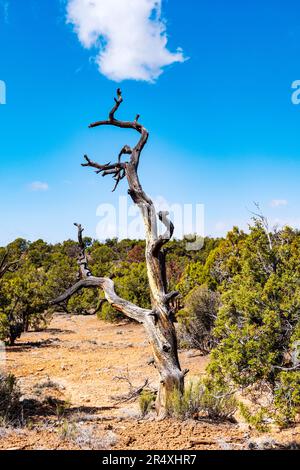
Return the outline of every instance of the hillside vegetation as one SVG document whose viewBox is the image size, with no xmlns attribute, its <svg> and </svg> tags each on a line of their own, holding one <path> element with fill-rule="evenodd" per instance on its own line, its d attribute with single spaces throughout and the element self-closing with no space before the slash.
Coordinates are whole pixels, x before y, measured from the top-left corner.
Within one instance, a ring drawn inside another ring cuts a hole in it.
<svg viewBox="0 0 300 470">
<path fill-rule="evenodd" d="M 213 410 L 223 405 L 228 408 L 229 400 L 237 400 L 234 406 L 245 419 L 260 430 L 266 430 L 273 422 L 282 427 L 288 427 L 296 421 L 300 406 L 300 362 L 299 358 L 300 340 L 300 232 L 290 228 L 270 231 L 262 218 L 256 218 L 247 233 L 235 228 L 223 239 L 206 238 L 203 249 L 199 251 L 186 251 L 185 241 L 170 241 L 166 246 L 169 289 L 179 291 L 180 295 L 172 304 L 181 349 L 197 348 L 202 355 L 211 355 L 204 379 L 198 386 L 193 386 L 196 393 L 188 387 L 183 397 L 175 397 L 169 408 L 169 414 L 178 417 L 193 417 L 204 400 Z M 70 240 L 60 244 L 51 245 L 40 239 L 34 242 L 19 239 L 0 249 L 0 264 L 4 267 L 0 281 L 0 339 L 11 345 L 26 331 L 45 329 L 54 312 L 49 303 L 77 280 L 77 264 L 78 244 Z M 143 241 L 112 239 L 103 243 L 84 237 L 90 267 L 95 275 L 113 278 L 118 295 L 145 308 L 150 308 L 150 298 L 144 254 L 145 246 Z M 103 294 L 97 288 L 80 292 L 59 308 L 66 313 L 85 315 L 97 314 L 102 320 L 115 321 L 121 317 L 103 298 Z M 215 416 L 220 418 L 225 407 Z"/>
</svg>

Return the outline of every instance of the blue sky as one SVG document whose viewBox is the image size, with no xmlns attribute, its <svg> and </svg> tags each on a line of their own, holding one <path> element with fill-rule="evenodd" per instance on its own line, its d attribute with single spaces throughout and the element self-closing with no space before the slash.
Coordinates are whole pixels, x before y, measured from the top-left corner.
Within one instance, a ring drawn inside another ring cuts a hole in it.
<svg viewBox="0 0 300 470">
<path fill-rule="evenodd" d="M 164 67 L 157 62 L 158 49 L 143 41 L 143 49 L 138 52 L 148 58 L 147 74 L 152 75 L 152 82 L 128 78 L 120 82 L 125 100 L 119 116 L 131 119 L 139 112 L 142 121 L 150 131 L 150 141 L 142 157 L 140 177 L 146 191 L 154 197 L 163 196 L 171 203 L 205 204 L 205 231 L 207 235 L 223 235 L 232 225 L 247 226 L 253 201 L 258 201 L 271 223 L 286 223 L 300 227 L 299 199 L 300 149 L 299 133 L 300 107 L 291 103 L 292 83 L 300 78 L 300 3 L 296 0 L 279 1 L 269 0 L 248 2 L 216 0 L 162 1 L 162 16 L 166 22 L 168 41 L 162 61 L 179 60 Z M 127 193 L 125 180 L 115 193 L 111 194 L 112 180 L 95 175 L 91 170 L 79 167 L 85 152 L 101 163 L 113 160 L 123 145 L 135 142 L 136 135 L 115 129 L 87 129 L 89 122 L 106 117 L 118 84 L 111 78 L 120 79 L 129 72 L 136 77 L 145 70 L 137 66 L 137 56 L 126 55 L 126 51 L 108 51 L 99 66 L 99 44 L 87 49 L 90 18 L 81 18 L 86 12 L 79 9 L 72 13 L 72 24 L 66 24 L 67 2 L 56 0 L 7 0 L 0 0 L 0 79 L 6 82 L 8 103 L 0 106 L 0 165 L 1 169 L 0 202 L 0 243 L 4 244 L 19 236 L 33 240 L 41 237 L 54 243 L 73 236 L 72 222 L 79 221 L 85 225 L 87 234 L 95 237 L 98 220 L 96 210 L 100 203 L 117 203 L 119 196 Z M 113 21 L 110 32 L 116 35 Z M 74 24 L 81 27 L 74 33 Z M 162 74 L 155 80 L 155 75 L 163 70 Z M 146 34 L 141 25 L 140 35 Z"/>
</svg>

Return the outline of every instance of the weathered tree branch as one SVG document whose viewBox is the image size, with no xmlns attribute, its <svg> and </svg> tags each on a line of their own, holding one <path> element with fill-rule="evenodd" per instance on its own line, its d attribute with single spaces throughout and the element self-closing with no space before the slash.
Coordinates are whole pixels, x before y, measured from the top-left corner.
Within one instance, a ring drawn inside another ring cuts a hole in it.
<svg viewBox="0 0 300 470">
<path fill-rule="evenodd" d="M 128 371 L 127 370 L 127 374 L 123 376 L 118 376 L 114 377 L 114 380 L 123 381 L 127 383 L 129 388 L 129 392 L 125 395 L 113 397 L 112 398 L 116 403 L 117 405 L 126 402 L 134 401 L 149 384 L 149 379 L 147 378 L 142 385 L 138 387 L 134 387 L 130 379 Z"/>
<path fill-rule="evenodd" d="M 114 283 L 110 278 L 106 278 L 95 277 L 91 275 L 86 278 L 81 280 L 75 284 L 66 291 L 60 296 L 52 302 L 52 305 L 56 305 L 68 300 L 75 294 L 84 288 L 101 288 L 104 292 L 106 300 L 112 305 L 112 307 L 129 317 L 143 324 L 145 314 L 146 315 L 151 315 L 151 310 L 144 309 L 137 306 L 130 302 L 119 297 L 115 292 Z"/>
<path fill-rule="evenodd" d="M 174 231 L 174 227 L 173 223 L 169 220 L 168 221 L 167 216 L 170 214 L 166 211 L 160 211 L 158 214 L 159 219 L 165 226 L 167 230 L 166 231 L 163 235 L 159 236 L 159 237 L 153 244 L 152 251 L 153 255 L 155 255 L 160 251 L 164 244 L 165 244 L 172 238 Z"/>
<path fill-rule="evenodd" d="M 164 300 L 166 303 L 170 302 L 174 299 L 180 295 L 179 291 L 173 291 L 165 295 Z"/>
<path fill-rule="evenodd" d="M 85 250 L 85 246 L 82 235 L 84 229 L 81 224 L 74 223 L 78 230 L 78 241 L 80 252 L 78 257 L 79 273 L 79 281 L 71 287 L 51 303 L 53 306 L 67 301 L 75 294 L 84 288 L 101 288 L 104 292 L 106 300 L 117 310 L 131 318 L 141 323 L 144 315 L 148 315 L 152 312 L 146 309 L 142 309 L 132 303 L 121 298 L 115 293 L 114 282 L 108 278 L 102 278 L 93 276 L 88 266 L 88 259 Z"/>
<path fill-rule="evenodd" d="M 274 369 L 278 369 L 284 371 L 291 371 L 300 370 L 300 364 L 296 364 L 296 365 L 290 367 L 286 367 L 278 366 L 277 365 L 273 366 Z"/>
<path fill-rule="evenodd" d="M 74 223 L 74 224 L 78 229 L 78 242 L 80 250 L 80 252 L 78 258 L 79 272 L 79 276 L 78 274 L 79 279 L 85 279 L 91 276 L 93 276 L 92 275 L 88 267 L 88 263 L 87 256 L 85 250 L 85 246 L 83 241 L 82 234 L 84 230 L 81 225 L 81 224 Z"/>
<path fill-rule="evenodd" d="M 125 149 L 128 151 L 121 151 L 121 155 L 125 153 L 131 155 L 130 163 L 134 165 L 136 169 L 138 168 L 139 160 L 140 155 L 148 139 L 149 134 L 146 128 L 138 122 L 140 115 L 137 115 L 134 121 L 121 121 L 115 118 L 115 114 L 118 109 L 123 101 L 122 94 L 120 88 L 117 91 L 117 97 L 115 100 L 115 104 L 111 111 L 110 111 L 108 120 L 104 120 L 95 122 L 89 125 L 90 128 L 101 126 L 114 126 L 127 129 L 131 129 L 135 130 L 141 134 L 141 138 L 133 149 L 127 146 L 124 146 L 123 150 Z"/>
<path fill-rule="evenodd" d="M 113 307 L 127 316 L 143 324 L 146 330 L 152 348 L 155 365 L 160 375 L 160 386 L 156 403 L 159 416 L 162 417 L 166 415 L 168 398 L 175 388 L 182 393 L 184 386 L 184 377 L 188 371 L 181 371 L 178 356 L 176 334 L 172 318 L 172 310 L 169 305 L 171 300 L 177 296 L 177 292 L 167 292 L 167 286 L 164 245 L 173 236 L 174 226 L 167 218 L 168 212 L 159 212 L 158 218 L 165 226 L 167 230 L 163 235 L 158 236 L 157 224 L 157 216 L 153 202 L 144 191 L 140 183 L 137 172 L 141 153 L 148 139 L 149 134 L 145 127 L 138 122 L 140 116 L 138 114 L 134 121 L 121 121 L 115 118 L 115 114 L 123 101 L 121 90 L 118 88 L 114 106 L 110 112 L 108 119 L 90 124 L 90 128 L 101 126 L 113 126 L 137 131 L 141 136 L 139 140 L 133 149 L 126 145 L 121 150 L 116 163 L 98 164 L 85 155 L 86 162 L 82 166 L 95 168 L 98 174 L 113 176 L 116 181 L 114 191 L 121 180 L 126 177 L 129 186 L 128 193 L 141 210 L 145 228 L 146 248 L 145 254 L 152 306 L 151 310 L 141 308 L 121 298 L 116 293 L 112 279 L 94 277 L 89 270 L 82 237 L 82 227 L 78 225 L 78 238 L 81 251 L 79 262 L 81 280 L 52 303 L 56 304 L 64 301 L 83 288 L 96 287 L 103 289 L 106 298 Z M 122 163 L 121 159 L 123 155 L 130 155 L 129 161 Z"/>
<path fill-rule="evenodd" d="M 258 211 L 256 214 L 256 212 L 252 212 L 253 215 L 259 220 L 260 220 L 262 226 L 264 230 L 268 240 L 269 248 L 272 253 L 273 249 L 273 243 L 271 238 L 268 220 L 263 214 L 261 211 L 260 206 L 258 202 L 254 202 L 254 204 Z"/>
</svg>

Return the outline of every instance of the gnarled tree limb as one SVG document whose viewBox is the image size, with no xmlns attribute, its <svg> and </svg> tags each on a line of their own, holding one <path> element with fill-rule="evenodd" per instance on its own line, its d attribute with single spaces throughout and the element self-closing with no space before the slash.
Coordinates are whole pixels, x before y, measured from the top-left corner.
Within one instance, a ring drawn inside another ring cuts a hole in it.
<svg viewBox="0 0 300 470">
<path fill-rule="evenodd" d="M 112 305 L 112 307 L 129 317 L 141 323 L 143 323 L 145 315 L 151 315 L 151 310 L 141 308 L 130 302 L 121 298 L 116 294 L 114 286 L 114 282 L 109 278 L 105 278 L 97 277 L 90 275 L 90 276 L 80 280 L 61 295 L 50 303 L 53 305 L 59 304 L 68 300 L 75 294 L 84 288 L 101 288 L 104 292 L 106 300 Z"/>
<path fill-rule="evenodd" d="M 166 217 L 170 214 L 166 211 L 160 211 L 158 214 L 159 219 L 165 226 L 167 230 L 166 231 L 163 235 L 159 236 L 158 239 L 153 242 L 152 250 L 153 256 L 157 255 L 163 246 L 164 245 L 172 238 L 174 231 L 174 227 L 173 223 Z"/>
<path fill-rule="evenodd" d="M 123 100 L 121 90 L 118 89 L 115 104 L 111 111 L 107 120 L 98 121 L 90 124 L 90 128 L 101 126 L 113 126 L 126 129 L 132 129 L 140 133 L 140 138 L 134 148 L 125 145 L 120 152 L 116 163 L 109 163 L 102 165 L 93 161 L 85 155 L 86 162 L 81 166 L 96 168 L 96 172 L 104 176 L 112 175 L 116 180 L 114 191 L 122 179 L 126 177 L 129 187 L 128 192 L 134 203 L 138 205 L 141 211 L 145 227 L 146 249 L 145 255 L 151 296 L 152 310 L 141 308 L 121 298 L 116 293 L 112 279 L 94 277 L 89 270 L 82 240 L 82 227 L 77 225 L 79 232 L 79 244 L 81 248 L 81 257 L 79 261 L 81 280 L 53 302 L 59 303 L 67 299 L 82 288 L 91 287 L 98 287 L 104 290 L 106 299 L 114 308 L 144 325 L 152 348 L 155 366 L 160 374 L 160 385 L 156 405 L 160 417 L 166 416 L 168 398 L 175 388 L 182 393 L 184 386 L 184 377 L 187 372 L 181 370 L 178 357 L 176 333 L 172 319 L 172 310 L 169 305 L 171 300 L 179 293 L 175 292 L 168 293 L 167 286 L 164 245 L 173 236 L 174 226 L 167 218 L 168 213 L 162 212 L 158 214 L 158 218 L 166 227 L 167 231 L 162 236 L 158 236 L 157 223 L 157 216 L 153 202 L 144 191 L 140 183 L 137 172 L 141 153 L 148 139 L 149 134 L 146 128 L 138 122 L 140 116 L 138 114 L 134 121 L 123 121 L 116 119 L 115 115 Z M 129 161 L 122 163 L 121 159 L 123 155 L 130 155 Z"/>
<path fill-rule="evenodd" d="M 82 234 L 84 230 L 81 224 L 74 223 L 74 224 L 78 229 L 78 242 L 80 250 L 80 252 L 78 258 L 79 272 L 79 276 L 78 274 L 79 279 L 85 279 L 91 276 L 93 276 L 92 275 L 88 267 L 88 263 L 87 256 L 85 250 L 85 246 L 83 241 Z"/>
<path fill-rule="evenodd" d="M 118 109 L 123 101 L 122 94 L 120 88 L 117 91 L 117 97 L 115 100 L 115 104 L 111 111 L 110 111 L 108 120 L 104 120 L 95 122 L 89 125 L 90 128 L 101 126 L 113 126 L 128 129 L 132 129 L 136 131 L 141 134 L 141 138 L 136 145 L 130 152 L 131 156 L 130 162 L 134 165 L 137 171 L 139 160 L 140 155 L 148 139 L 149 135 L 147 129 L 138 122 L 140 115 L 137 115 L 134 121 L 122 121 L 115 118 L 115 114 Z M 130 153 L 128 152 L 122 152 L 125 153 Z M 124 147 L 130 148 L 126 146 Z"/>
</svg>

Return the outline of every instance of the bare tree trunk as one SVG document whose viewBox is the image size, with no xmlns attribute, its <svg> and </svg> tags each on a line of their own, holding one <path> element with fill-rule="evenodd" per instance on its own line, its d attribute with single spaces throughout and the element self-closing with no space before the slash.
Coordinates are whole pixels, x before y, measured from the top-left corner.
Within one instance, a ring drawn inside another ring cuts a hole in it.
<svg viewBox="0 0 300 470">
<path fill-rule="evenodd" d="M 116 181 L 113 192 L 121 180 L 126 177 L 129 188 L 128 192 L 134 203 L 139 206 L 145 226 L 146 248 L 146 260 L 152 306 L 151 310 L 141 308 L 117 296 L 114 289 L 114 282 L 107 278 L 97 278 L 93 276 L 89 269 L 82 236 L 82 225 L 75 224 L 78 228 L 78 238 L 81 249 L 79 260 L 80 274 L 80 281 L 52 303 L 56 304 L 62 302 L 84 287 L 101 287 L 109 303 L 117 310 L 143 324 L 147 333 L 153 351 L 154 363 L 160 375 L 160 385 L 156 405 L 157 413 L 161 418 L 166 416 L 169 396 L 176 389 L 183 393 L 184 385 L 184 377 L 188 371 L 181 371 L 178 355 L 176 332 L 172 319 L 172 310 L 169 303 L 179 294 L 175 292 L 167 293 L 167 287 L 164 245 L 173 236 L 174 226 L 167 218 L 168 212 L 159 212 L 158 217 L 159 221 L 166 226 L 166 232 L 158 237 L 157 216 L 153 203 L 143 190 L 139 180 L 137 172 L 141 153 L 149 137 L 148 131 L 138 122 L 139 114 L 134 121 L 120 121 L 115 118 L 115 114 L 123 100 L 120 89 L 118 89 L 114 107 L 110 113 L 108 120 L 93 123 L 89 127 L 103 126 L 107 125 L 136 130 L 142 137 L 133 149 L 126 145 L 122 149 L 115 164 L 100 165 L 85 156 L 86 163 L 81 165 L 92 167 L 103 176 L 112 175 Z M 121 163 L 121 157 L 125 154 L 131 156 L 129 162 Z"/>
<path fill-rule="evenodd" d="M 23 330 L 24 332 L 28 332 L 29 330 L 29 314 L 26 313 L 28 312 L 24 312 L 23 315 Z"/>
</svg>

